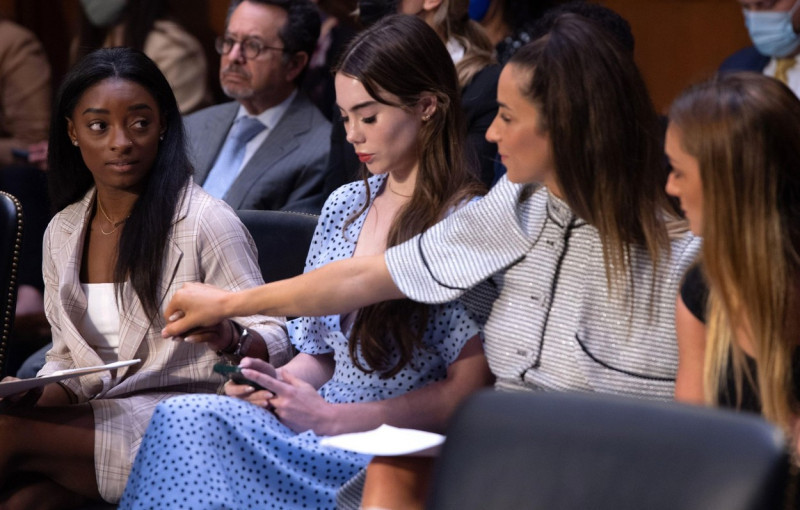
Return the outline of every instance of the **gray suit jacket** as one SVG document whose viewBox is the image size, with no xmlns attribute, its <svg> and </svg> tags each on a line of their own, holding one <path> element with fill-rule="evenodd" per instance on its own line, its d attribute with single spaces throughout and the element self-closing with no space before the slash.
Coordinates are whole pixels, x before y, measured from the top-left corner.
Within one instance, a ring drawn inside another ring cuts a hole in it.
<svg viewBox="0 0 800 510">
<path fill-rule="evenodd" d="M 298 93 L 286 112 L 261 146 L 247 163 L 223 199 L 234 209 L 286 210 L 319 214 L 326 197 L 324 190 L 325 172 L 330 144 L 330 124 L 304 94 Z M 190 155 L 195 168 L 195 181 L 201 185 L 207 177 L 222 147 L 239 108 L 239 103 L 235 101 L 203 109 L 184 118 L 190 148 Z"/>
</svg>

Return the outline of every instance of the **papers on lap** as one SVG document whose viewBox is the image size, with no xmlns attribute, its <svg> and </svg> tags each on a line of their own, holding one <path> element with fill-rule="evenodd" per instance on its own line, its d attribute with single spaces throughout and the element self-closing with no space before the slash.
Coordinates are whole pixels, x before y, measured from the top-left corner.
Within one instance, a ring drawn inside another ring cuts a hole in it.
<svg viewBox="0 0 800 510">
<path fill-rule="evenodd" d="M 133 359 L 135 360 L 120 361 L 104 365 L 63 370 L 57 371 L 47 375 L 28 379 L 0 382 L 0 397 L 4 397 L 22 392 L 51 383 L 96 372 L 115 369 L 140 363 L 141 359 Z"/>
<path fill-rule="evenodd" d="M 321 438 L 320 444 L 374 456 L 399 456 L 403 455 L 426 456 L 437 456 L 446 437 L 435 433 L 418 430 L 393 427 L 385 424 L 376 429 L 364 432 L 352 433 Z"/>
</svg>

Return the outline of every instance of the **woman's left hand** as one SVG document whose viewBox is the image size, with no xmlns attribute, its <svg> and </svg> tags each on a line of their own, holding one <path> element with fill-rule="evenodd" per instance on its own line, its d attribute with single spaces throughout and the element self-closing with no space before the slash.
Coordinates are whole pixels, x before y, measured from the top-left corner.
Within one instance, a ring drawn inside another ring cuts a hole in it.
<svg viewBox="0 0 800 510">
<path fill-rule="evenodd" d="M 35 387 L 35 388 L 5 397 L 0 397 L 0 411 L 15 408 L 33 407 L 37 403 L 43 392 L 43 387 Z M 20 381 L 19 377 L 7 376 L 2 379 L 2 382 Z"/>
<path fill-rule="evenodd" d="M 260 384 L 275 395 L 268 400 L 269 409 L 273 411 L 283 424 L 298 433 L 311 430 L 318 435 L 327 435 L 327 427 L 330 423 L 334 404 L 327 403 L 312 385 L 286 371 L 280 371 L 280 379 L 267 375 L 259 371 L 243 367 L 242 374 L 246 377 Z"/>
</svg>

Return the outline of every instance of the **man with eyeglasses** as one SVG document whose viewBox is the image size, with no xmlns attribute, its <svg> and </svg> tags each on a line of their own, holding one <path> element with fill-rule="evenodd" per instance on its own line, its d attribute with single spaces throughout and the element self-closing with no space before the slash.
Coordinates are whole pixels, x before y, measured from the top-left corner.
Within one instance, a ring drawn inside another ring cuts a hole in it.
<svg viewBox="0 0 800 510">
<path fill-rule="evenodd" d="M 329 146 L 330 123 L 298 88 L 316 44 L 320 30 L 320 17 L 316 7 L 308 0 L 233 0 L 228 13 L 225 34 L 217 39 L 216 48 L 221 56 L 220 80 L 223 91 L 235 101 L 207 108 L 186 117 L 185 121 L 195 169 L 195 179 L 209 193 L 224 200 L 235 209 L 266 209 L 319 213 L 325 198 L 323 189 Z"/>
<path fill-rule="evenodd" d="M 726 59 L 720 67 L 720 72 L 745 71 L 755 71 L 776 78 L 790 87 L 796 95 L 800 95 L 800 66 L 797 61 L 800 56 L 800 6 L 800 0 L 737 0 L 743 9 L 744 21 L 754 46 L 743 49 Z"/>
</svg>

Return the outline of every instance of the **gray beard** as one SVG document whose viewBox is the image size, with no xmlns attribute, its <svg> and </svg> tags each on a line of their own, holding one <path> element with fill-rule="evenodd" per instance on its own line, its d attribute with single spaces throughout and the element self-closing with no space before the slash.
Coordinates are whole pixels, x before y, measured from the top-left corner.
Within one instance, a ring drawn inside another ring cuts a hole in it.
<svg viewBox="0 0 800 510">
<path fill-rule="evenodd" d="M 243 91 L 233 91 L 224 86 L 222 86 L 223 93 L 228 97 L 235 100 L 248 99 L 254 96 L 254 90 L 250 89 Z"/>
</svg>

